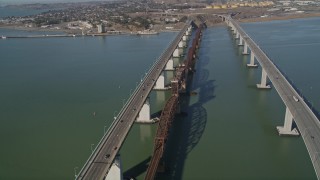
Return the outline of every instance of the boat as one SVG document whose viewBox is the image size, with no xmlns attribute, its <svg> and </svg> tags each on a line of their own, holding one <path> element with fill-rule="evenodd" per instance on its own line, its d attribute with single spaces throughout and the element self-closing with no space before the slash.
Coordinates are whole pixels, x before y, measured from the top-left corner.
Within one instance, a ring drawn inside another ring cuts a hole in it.
<svg viewBox="0 0 320 180">
<path fill-rule="evenodd" d="M 1 36 L 2 39 L 6 39 L 8 37 L 4 36 Z"/>
<path fill-rule="evenodd" d="M 139 31 L 138 30 L 137 35 L 154 35 L 158 34 L 158 32 L 153 30 L 148 30 L 150 29 L 147 30 Z"/>
</svg>

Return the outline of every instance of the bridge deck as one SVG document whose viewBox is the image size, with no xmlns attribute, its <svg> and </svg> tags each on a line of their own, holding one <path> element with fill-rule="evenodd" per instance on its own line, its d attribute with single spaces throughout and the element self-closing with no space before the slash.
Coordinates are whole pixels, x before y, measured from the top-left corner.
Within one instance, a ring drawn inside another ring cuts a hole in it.
<svg viewBox="0 0 320 180">
<path fill-rule="evenodd" d="M 140 110 L 149 94 L 153 88 L 155 82 L 160 75 L 166 64 L 169 59 L 172 55 L 179 42 L 182 38 L 188 27 L 190 26 L 191 22 L 188 22 L 176 37 L 153 65 L 149 71 L 146 76 L 136 89 L 118 115 L 115 121 L 111 125 L 107 132 L 102 138 L 89 158 L 79 173 L 76 179 L 91 179 L 89 180 L 97 179 L 101 180 L 106 175 L 110 168 L 118 152 L 130 130 Z"/>
<path fill-rule="evenodd" d="M 318 180 L 320 177 L 320 126 L 319 120 L 302 98 L 298 93 L 282 74 L 276 66 L 251 38 L 248 36 L 236 21 L 230 18 L 227 18 L 234 26 L 238 31 L 245 41 L 250 49 L 254 54 L 261 66 L 267 73 L 270 80 L 275 88 L 279 94 L 281 98 L 292 114 L 301 134 L 306 146 L 313 164 Z M 299 101 L 294 100 L 293 96 L 298 97 Z"/>
</svg>

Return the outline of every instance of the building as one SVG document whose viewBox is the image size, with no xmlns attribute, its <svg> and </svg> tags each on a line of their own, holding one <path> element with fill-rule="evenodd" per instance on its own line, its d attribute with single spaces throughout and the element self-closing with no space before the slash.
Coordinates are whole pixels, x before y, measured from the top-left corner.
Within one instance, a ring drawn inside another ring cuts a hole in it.
<svg viewBox="0 0 320 180">
<path fill-rule="evenodd" d="M 105 31 L 105 29 L 103 24 L 99 24 L 98 26 L 97 24 L 98 29 L 98 33 L 104 33 Z"/>
</svg>

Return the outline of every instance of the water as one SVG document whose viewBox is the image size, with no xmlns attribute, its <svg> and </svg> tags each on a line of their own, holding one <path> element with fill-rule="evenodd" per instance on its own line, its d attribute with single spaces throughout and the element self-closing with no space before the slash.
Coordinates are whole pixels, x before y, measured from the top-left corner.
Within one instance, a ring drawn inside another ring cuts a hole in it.
<svg viewBox="0 0 320 180">
<path fill-rule="evenodd" d="M 199 59 L 192 89 L 199 92 L 199 96 L 190 98 L 189 106 L 184 110 L 188 112 L 188 118 L 175 122 L 174 129 L 169 145 L 170 152 L 166 155 L 166 161 L 171 173 L 163 174 L 160 179 L 294 179 L 317 179 L 307 151 L 301 138 L 279 137 L 275 127 L 284 123 L 285 106 L 275 90 L 268 91 L 258 90 L 255 84 L 260 82 L 261 69 L 247 69 L 248 58 L 241 55 L 242 49 L 238 49 L 237 43 L 232 40 L 230 32 L 224 27 L 215 27 L 205 31 L 199 55 Z M 317 53 L 320 37 L 317 33 L 319 17 L 305 20 L 294 20 L 277 22 L 255 23 L 243 24 L 244 28 L 256 39 L 261 48 L 266 50 L 269 55 L 279 64 L 281 68 L 297 85 L 318 110 L 319 108 L 319 93 L 320 87 L 317 81 L 319 64 L 314 59 Z M 292 46 L 284 47 L 279 50 L 280 42 L 284 45 L 296 45 L 297 49 L 291 49 Z M 303 38 L 304 44 L 300 45 Z M 279 26 L 285 26 L 282 30 Z M 274 28 L 279 31 L 274 32 Z M 314 88 L 309 89 L 310 85 Z"/>
<path fill-rule="evenodd" d="M 8 37 L 13 36 L 13 37 L 18 36 L 16 37 L 24 36 L 41 35 L 64 35 L 67 33 L 56 31 L 30 31 L 22 30 L 14 29 L 16 30 L 5 28 L 1 28 L 0 31 L 0 36 L 4 36 Z"/>
<path fill-rule="evenodd" d="M 74 170 L 79 171 L 96 144 L 133 89 L 153 62 L 163 51 L 176 34 L 172 33 L 162 33 L 157 36 L 121 36 L 70 38 L 28 39 L 12 39 L 0 40 L 0 130 L 0 140 L 3 145 L 0 151 L 0 179 L 71 179 L 74 175 Z M 248 60 L 244 57 L 225 26 L 206 29 L 199 53 L 199 59 L 191 88 L 200 94 L 184 99 L 181 103 L 185 105 L 182 110 L 189 115 L 178 117 L 174 123 L 165 158 L 165 164 L 168 169 L 167 173 L 158 175 L 160 179 L 316 179 L 310 159 L 301 137 L 279 137 L 275 127 L 283 124 L 285 107 L 275 90 L 262 91 L 255 88 L 255 84 L 260 81 L 261 69 L 248 69 L 244 66 Z M 245 29 L 274 60 L 313 104 L 319 110 L 319 84 L 316 80 L 320 72 L 315 70 L 319 65 L 315 58 L 320 37 L 317 32 L 319 17 L 310 19 L 243 24 Z M 153 139 L 157 125 L 134 125 L 120 152 L 125 176 L 134 176 L 140 179 L 144 178 L 146 167 L 153 148 Z M 158 112 L 164 104 L 164 99 L 169 97 L 169 93 L 153 92 L 151 96 L 152 112 Z"/>
<path fill-rule="evenodd" d="M 163 33 L 155 37 L 123 36 L 72 38 L 37 39 L 8 39 L 0 41 L 0 79 L 1 87 L 0 124 L 1 141 L 6 147 L 0 149 L 0 179 L 19 179 L 23 178 L 36 179 L 72 179 L 75 166 L 81 167 L 89 156 L 91 149 L 91 144 L 96 144 L 103 133 L 105 127 L 110 125 L 114 115 L 119 111 L 125 99 L 129 97 L 130 89 L 134 89 L 136 85 L 153 62 L 162 52 L 176 33 Z M 148 141 L 135 143 L 141 145 L 146 144 L 152 148 L 152 134 L 145 134 Z M 135 132 L 139 134 L 141 126 L 135 126 L 129 139 L 134 137 Z M 95 111 L 97 116 L 92 116 Z"/>
<path fill-rule="evenodd" d="M 0 4 L 0 18 L 5 17 L 14 16 L 18 17 L 19 16 L 24 16 L 33 15 L 48 11 L 48 9 L 32 9 L 16 7 L 1 7 L 1 2 Z"/>
</svg>

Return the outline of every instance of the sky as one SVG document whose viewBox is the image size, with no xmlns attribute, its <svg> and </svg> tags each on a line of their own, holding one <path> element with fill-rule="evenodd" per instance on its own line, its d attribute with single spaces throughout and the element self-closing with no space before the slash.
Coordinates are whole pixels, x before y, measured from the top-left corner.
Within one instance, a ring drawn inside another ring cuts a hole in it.
<svg viewBox="0 0 320 180">
<path fill-rule="evenodd" d="M 1 5 L 16 4 L 21 4 L 38 3 L 48 3 L 65 2 L 76 2 L 93 1 L 108 1 L 106 0 L 0 0 L 0 7 Z"/>
</svg>

